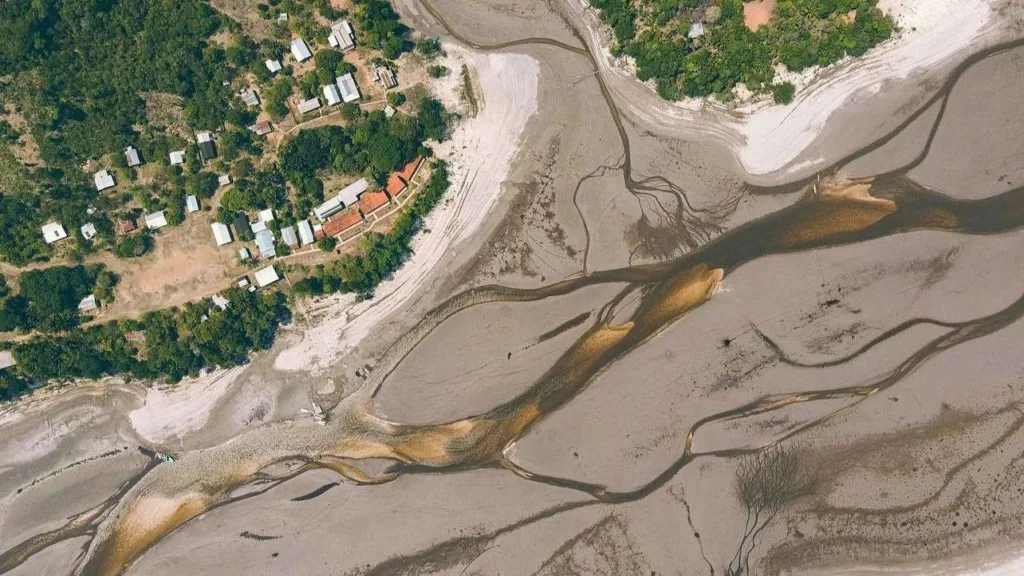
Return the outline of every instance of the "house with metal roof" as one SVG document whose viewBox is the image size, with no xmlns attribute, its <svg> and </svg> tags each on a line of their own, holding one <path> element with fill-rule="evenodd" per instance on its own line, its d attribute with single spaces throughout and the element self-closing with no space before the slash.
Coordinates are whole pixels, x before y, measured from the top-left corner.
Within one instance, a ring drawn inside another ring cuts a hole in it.
<svg viewBox="0 0 1024 576">
<path fill-rule="evenodd" d="M 280 230 L 282 240 L 286 245 L 290 247 L 294 247 L 298 246 L 299 242 L 295 230 L 293 226 L 288 226 Z"/>
<path fill-rule="evenodd" d="M 261 219 L 258 219 L 254 222 L 250 222 L 250 228 L 254 234 L 268 230 L 268 227 L 265 221 Z"/>
<path fill-rule="evenodd" d="M 235 235 L 240 239 L 246 241 L 253 239 L 253 232 L 248 220 L 243 214 L 238 214 L 232 223 L 235 230 Z"/>
<path fill-rule="evenodd" d="M 82 235 L 85 240 L 90 240 L 96 236 L 97 231 L 93 223 L 90 222 L 85 224 L 80 227 L 80 231 Z"/>
<path fill-rule="evenodd" d="M 246 105 L 254 107 L 259 106 L 260 102 L 258 95 L 255 89 L 250 88 L 242 91 L 240 95 L 243 101 Z"/>
<path fill-rule="evenodd" d="M 312 98 L 298 103 L 297 108 L 300 114 L 304 114 L 318 109 L 321 105 L 317 97 Z"/>
<path fill-rule="evenodd" d="M 165 226 L 168 224 L 166 218 L 165 211 L 162 210 L 157 212 L 147 214 L 145 217 L 145 225 L 151 230 L 156 230 Z"/>
<path fill-rule="evenodd" d="M 269 72 L 272 74 L 279 72 L 282 68 L 281 60 L 270 59 L 265 60 L 265 65 Z"/>
<path fill-rule="evenodd" d="M 344 202 L 345 206 L 350 206 L 358 202 L 359 195 L 366 191 L 370 185 L 366 178 L 361 178 L 361 179 L 345 187 L 339 192 L 338 197 Z"/>
<path fill-rule="evenodd" d="M 0 370 L 16 365 L 16 362 L 13 356 L 13 352 L 10 350 L 0 350 Z"/>
<path fill-rule="evenodd" d="M 308 47 L 302 38 L 297 38 L 291 41 L 291 52 L 296 61 L 302 62 L 310 58 L 312 55 Z"/>
<path fill-rule="evenodd" d="M 213 222 L 211 227 L 217 247 L 233 242 L 228 226 L 219 222 Z"/>
<path fill-rule="evenodd" d="M 100 308 L 94 294 L 91 294 L 81 300 L 78 306 L 78 310 L 81 312 L 89 312 Z"/>
<path fill-rule="evenodd" d="M 172 166 L 181 165 L 184 163 L 184 159 L 186 152 L 185 150 L 181 150 L 177 151 L 173 151 L 169 153 L 170 163 Z"/>
<path fill-rule="evenodd" d="M 343 209 L 345 205 L 339 195 L 327 200 L 320 205 L 314 208 L 314 213 L 318 219 L 322 221 Z"/>
<path fill-rule="evenodd" d="M 67 237 L 67 233 L 63 227 L 59 222 L 51 222 L 42 226 L 42 233 L 47 244 L 51 244 Z"/>
<path fill-rule="evenodd" d="M 223 174 L 218 177 L 218 185 L 223 186 L 227 185 L 231 183 L 231 176 L 228 174 Z"/>
<path fill-rule="evenodd" d="M 101 191 L 115 186 L 114 176 L 104 169 L 99 171 L 94 174 L 94 183 L 97 190 Z"/>
<path fill-rule="evenodd" d="M 269 222 L 274 220 L 274 214 L 272 209 L 268 208 L 260 211 L 259 216 L 260 221 L 265 222 L 263 223 Z"/>
<path fill-rule="evenodd" d="M 238 251 L 239 259 L 243 261 L 247 260 L 251 258 L 251 254 L 247 247 L 242 246 Z"/>
<path fill-rule="evenodd" d="M 274 236 L 271 230 L 261 230 L 255 234 L 255 240 L 260 253 L 263 258 L 272 258 L 276 256 L 276 249 L 274 245 Z"/>
<path fill-rule="evenodd" d="M 305 245 L 312 244 L 315 240 L 313 230 L 308 220 L 301 220 L 297 226 L 299 236 L 302 244 Z"/>
<path fill-rule="evenodd" d="M 398 83 L 394 72 L 385 66 L 378 66 L 373 69 L 373 78 L 378 82 L 387 90 L 397 87 Z"/>
<path fill-rule="evenodd" d="M 333 84 L 323 85 L 322 90 L 328 106 L 332 106 L 341 103 L 342 99 L 337 87 Z"/>
<path fill-rule="evenodd" d="M 197 141 L 199 152 L 201 159 L 205 161 L 216 157 L 216 152 L 213 140 L 211 134 L 208 132 L 201 132 L 197 134 Z"/>
<path fill-rule="evenodd" d="M 360 98 L 359 90 L 352 73 L 347 73 L 336 78 L 336 83 L 340 91 L 342 99 L 346 103 L 355 101 Z"/>
<path fill-rule="evenodd" d="M 229 304 L 229 300 L 221 295 L 222 294 L 216 293 L 212 298 L 213 304 L 219 308 L 224 312 Z"/>
<path fill-rule="evenodd" d="M 138 150 L 132 146 L 128 146 L 125 150 L 124 153 L 129 167 L 134 167 L 138 166 L 142 164 L 140 156 Z"/>
<path fill-rule="evenodd" d="M 355 49 L 354 31 L 347 20 L 342 20 L 331 24 L 331 32 L 328 37 L 328 41 L 331 46 L 339 49 L 344 52 L 348 52 Z"/>
<path fill-rule="evenodd" d="M 254 279 L 257 286 L 261 288 L 280 280 L 280 278 L 272 265 L 259 270 L 254 273 Z"/>
<path fill-rule="evenodd" d="M 186 207 L 188 212 L 192 213 L 196 212 L 200 210 L 200 205 L 198 199 L 196 195 L 190 195 L 186 197 Z"/>
</svg>

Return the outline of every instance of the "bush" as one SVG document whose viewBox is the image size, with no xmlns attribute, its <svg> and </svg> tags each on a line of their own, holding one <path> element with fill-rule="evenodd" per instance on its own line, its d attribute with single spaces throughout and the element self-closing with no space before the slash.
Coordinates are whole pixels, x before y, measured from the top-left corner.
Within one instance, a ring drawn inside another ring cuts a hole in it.
<svg viewBox="0 0 1024 576">
<path fill-rule="evenodd" d="M 126 236 L 116 247 L 116 252 L 119 257 L 124 258 L 134 258 L 142 256 L 152 248 L 153 243 L 153 239 L 147 232 Z"/>
<path fill-rule="evenodd" d="M 771 90 L 775 103 L 780 104 L 788 104 L 792 102 L 795 92 L 795 87 L 790 81 L 777 84 L 773 84 Z"/>
<path fill-rule="evenodd" d="M 450 73 L 450 69 L 445 66 L 441 65 L 432 65 L 427 68 L 428 75 L 433 78 L 440 78 L 446 76 Z"/>
<path fill-rule="evenodd" d="M 334 250 L 337 245 L 337 241 L 336 238 L 330 236 L 326 236 L 320 239 L 317 243 L 318 248 L 325 252 L 330 252 Z"/>
<path fill-rule="evenodd" d="M 440 41 L 438 37 L 423 39 L 417 43 L 417 51 L 425 57 L 431 59 L 436 57 L 442 53 L 442 49 Z"/>
<path fill-rule="evenodd" d="M 395 107 L 401 106 L 405 103 L 407 99 L 404 93 L 397 91 L 388 92 L 386 97 L 389 104 Z"/>
</svg>

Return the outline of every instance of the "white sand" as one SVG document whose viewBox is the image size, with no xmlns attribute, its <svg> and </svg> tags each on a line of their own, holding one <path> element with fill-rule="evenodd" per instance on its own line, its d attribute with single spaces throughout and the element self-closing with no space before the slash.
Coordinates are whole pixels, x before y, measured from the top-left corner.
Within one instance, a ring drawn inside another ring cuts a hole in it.
<svg viewBox="0 0 1024 576">
<path fill-rule="evenodd" d="M 147 392 L 143 406 L 129 413 L 130 422 L 138 435 L 153 443 L 165 443 L 182 437 L 187 433 L 200 429 L 204 426 L 217 403 L 226 393 L 232 383 L 242 371 L 242 366 L 226 370 L 218 370 L 195 379 L 187 379 L 172 387 L 150 388 Z"/>
<path fill-rule="evenodd" d="M 650 86 L 641 84 L 609 56 L 598 60 L 619 104 L 630 108 L 631 115 L 651 126 L 691 136 L 704 135 L 720 141 L 732 149 L 744 170 L 753 175 L 764 175 L 777 172 L 794 173 L 821 160 L 817 155 L 796 165 L 787 166 L 811 145 L 831 115 L 844 105 L 877 93 L 883 81 L 906 78 L 913 72 L 933 67 L 970 48 L 984 46 L 1000 29 L 1003 23 L 993 16 L 993 7 L 1005 0 L 881 0 L 879 5 L 895 18 L 902 31 L 891 39 L 859 58 L 846 60 L 826 69 L 816 69 L 782 76 L 801 87 L 794 102 L 785 106 L 774 105 L 765 99 L 731 110 L 713 101 L 693 99 L 672 103 L 660 100 Z M 596 24 L 596 15 L 591 13 L 587 18 L 591 31 L 589 43 L 604 48 L 604 36 Z"/>
<path fill-rule="evenodd" d="M 482 95 L 477 95 L 481 108 L 477 116 L 461 122 L 450 140 L 435 148 L 438 156 L 448 160 L 452 184 L 445 201 L 427 218 L 425 228 L 430 232 L 418 234 L 412 244 L 414 254 L 391 279 L 379 285 L 372 300 L 356 303 L 352 295 L 332 296 L 316 307 L 326 312 L 326 317 L 304 333 L 298 343 L 279 354 L 275 361 L 275 367 L 282 370 L 311 370 L 315 373 L 331 365 L 338 357 L 354 347 L 386 317 L 411 299 L 446 255 L 478 229 L 498 197 L 512 161 L 520 146 L 520 136 L 537 107 L 539 65 L 533 58 L 522 54 L 479 53 L 447 45 L 450 58 L 462 58 L 476 73 Z M 452 76 L 439 85 L 440 96 L 451 100 L 455 92 L 450 84 L 459 76 L 459 68 L 452 62 Z"/>
</svg>

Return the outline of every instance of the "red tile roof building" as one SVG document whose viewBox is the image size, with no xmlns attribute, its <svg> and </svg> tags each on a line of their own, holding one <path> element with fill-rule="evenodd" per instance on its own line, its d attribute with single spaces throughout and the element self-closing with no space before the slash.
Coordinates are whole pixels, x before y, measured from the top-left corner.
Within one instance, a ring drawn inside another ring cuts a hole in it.
<svg viewBox="0 0 1024 576">
<path fill-rule="evenodd" d="M 364 192 L 360 197 L 358 202 L 360 211 L 366 216 L 388 204 L 390 202 L 388 195 L 380 191 Z"/>
<path fill-rule="evenodd" d="M 362 214 L 357 210 L 350 209 L 343 212 L 336 217 L 328 221 L 323 224 L 323 232 L 328 236 L 334 236 L 360 223 L 363 219 Z"/>
<path fill-rule="evenodd" d="M 406 189 L 406 183 L 400 179 L 397 173 L 392 173 L 389 177 L 386 187 L 387 193 L 393 197 L 397 195 Z"/>
<path fill-rule="evenodd" d="M 424 160 L 422 157 L 416 157 L 415 159 L 404 166 L 402 171 L 397 174 L 408 184 Z"/>
</svg>

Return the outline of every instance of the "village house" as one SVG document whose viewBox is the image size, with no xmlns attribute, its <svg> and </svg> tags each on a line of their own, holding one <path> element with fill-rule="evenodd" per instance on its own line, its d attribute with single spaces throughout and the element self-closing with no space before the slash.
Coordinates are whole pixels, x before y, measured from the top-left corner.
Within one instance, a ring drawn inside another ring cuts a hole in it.
<svg viewBox="0 0 1024 576">
<path fill-rule="evenodd" d="M 355 45 L 354 32 L 351 26 L 347 20 L 343 20 L 331 24 L 331 32 L 328 37 L 328 41 L 331 46 L 339 49 L 343 52 L 349 52 L 355 49 Z"/>
<path fill-rule="evenodd" d="M 291 41 L 291 52 L 296 61 L 300 63 L 310 58 L 312 55 L 308 47 L 302 38 L 297 38 Z"/>
<path fill-rule="evenodd" d="M 152 213 L 145 215 L 145 223 L 147 228 L 151 230 L 156 230 L 166 226 L 168 223 L 166 219 L 165 211 L 162 210 L 157 212 Z"/>
<path fill-rule="evenodd" d="M 192 213 L 196 212 L 200 210 L 200 206 L 199 201 L 196 195 L 190 195 L 186 197 L 186 207 L 188 212 Z"/>
<path fill-rule="evenodd" d="M 273 131 L 272 125 L 269 121 L 265 120 L 256 123 L 248 128 L 259 136 L 263 136 Z"/>
<path fill-rule="evenodd" d="M 86 297 L 82 299 L 78 305 L 79 312 L 89 312 L 100 308 L 94 294 L 91 294 Z"/>
<path fill-rule="evenodd" d="M 214 236 L 215 242 L 218 247 L 232 242 L 232 237 L 228 226 L 219 222 L 215 222 L 210 225 Z"/>
<path fill-rule="evenodd" d="M 228 174 L 223 174 L 218 177 L 218 186 L 225 186 L 231 183 L 231 176 Z"/>
<path fill-rule="evenodd" d="M 301 115 L 318 109 L 321 105 L 317 97 L 310 98 L 312 99 L 299 102 L 297 106 L 298 111 Z"/>
<path fill-rule="evenodd" d="M 215 157 L 216 157 L 216 150 L 210 132 L 201 132 L 197 134 L 197 142 L 200 156 L 203 161 L 207 161 Z"/>
<path fill-rule="evenodd" d="M 142 163 L 138 150 L 132 146 L 128 146 L 125 150 L 124 153 L 129 167 L 135 167 L 141 165 Z"/>
<path fill-rule="evenodd" d="M 259 230 L 255 235 L 255 241 L 260 252 L 261 257 L 269 259 L 270 258 L 276 257 L 276 248 L 274 244 L 274 237 L 273 232 L 267 229 Z"/>
<path fill-rule="evenodd" d="M 322 86 L 322 90 L 328 106 L 333 106 L 339 104 L 342 100 L 341 96 L 336 86 L 332 84 Z"/>
<path fill-rule="evenodd" d="M 119 235 L 125 235 L 137 229 L 137 224 L 134 219 L 126 218 L 118 221 L 116 229 L 116 233 Z"/>
<path fill-rule="evenodd" d="M 330 220 L 324 223 L 323 227 L 323 231 L 326 236 L 335 236 L 357 225 L 363 221 L 363 217 L 358 209 L 348 209 L 336 218 Z"/>
<path fill-rule="evenodd" d="M 245 261 L 251 259 L 251 254 L 247 247 L 241 247 L 238 252 L 239 258 L 241 261 Z"/>
<path fill-rule="evenodd" d="M 385 90 L 395 88 L 398 84 L 394 72 L 385 66 L 376 66 L 373 70 L 373 78 L 382 85 Z"/>
<path fill-rule="evenodd" d="M 97 231 L 93 223 L 90 222 L 85 224 L 80 227 L 80 231 L 82 235 L 85 240 L 90 240 L 96 236 Z"/>
<path fill-rule="evenodd" d="M 315 240 L 313 230 L 308 220 L 301 220 L 297 226 L 300 239 L 302 244 L 305 245 L 312 244 Z"/>
<path fill-rule="evenodd" d="M 259 106 L 260 102 L 258 95 L 255 89 L 250 88 L 242 91 L 240 95 L 243 101 L 246 105 L 254 107 Z"/>
<path fill-rule="evenodd" d="M 336 78 L 336 83 L 340 91 L 342 99 L 345 103 L 353 102 L 360 98 L 359 90 L 352 73 L 347 73 Z"/>
<path fill-rule="evenodd" d="M 170 165 L 174 166 L 183 165 L 186 152 L 185 150 L 181 150 L 177 151 L 173 151 L 169 153 Z"/>
<path fill-rule="evenodd" d="M 278 281 L 280 278 L 273 266 L 268 266 L 259 270 L 254 273 L 254 279 L 257 286 L 261 288 Z"/>
<path fill-rule="evenodd" d="M 269 72 L 272 74 L 276 73 L 283 69 L 280 60 L 268 59 L 265 61 L 265 65 Z"/>
<path fill-rule="evenodd" d="M 295 230 L 293 226 L 288 226 L 280 230 L 282 240 L 286 245 L 290 247 L 294 247 L 298 246 L 299 242 Z"/>
<path fill-rule="evenodd" d="M 46 243 L 51 244 L 60 240 L 67 238 L 67 234 L 62 225 L 58 222 L 51 222 L 42 226 L 42 232 Z"/>
<path fill-rule="evenodd" d="M 387 194 L 382 191 L 370 191 L 362 194 L 359 199 L 358 206 L 363 215 L 367 216 L 379 209 L 389 204 L 390 200 Z"/>
<path fill-rule="evenodd" d="M 99 171 L 94 174 L 94 183 L 97 190 L 102 191 L 115 186 L 114 176 L 104 169 Z"/>
</svg>

